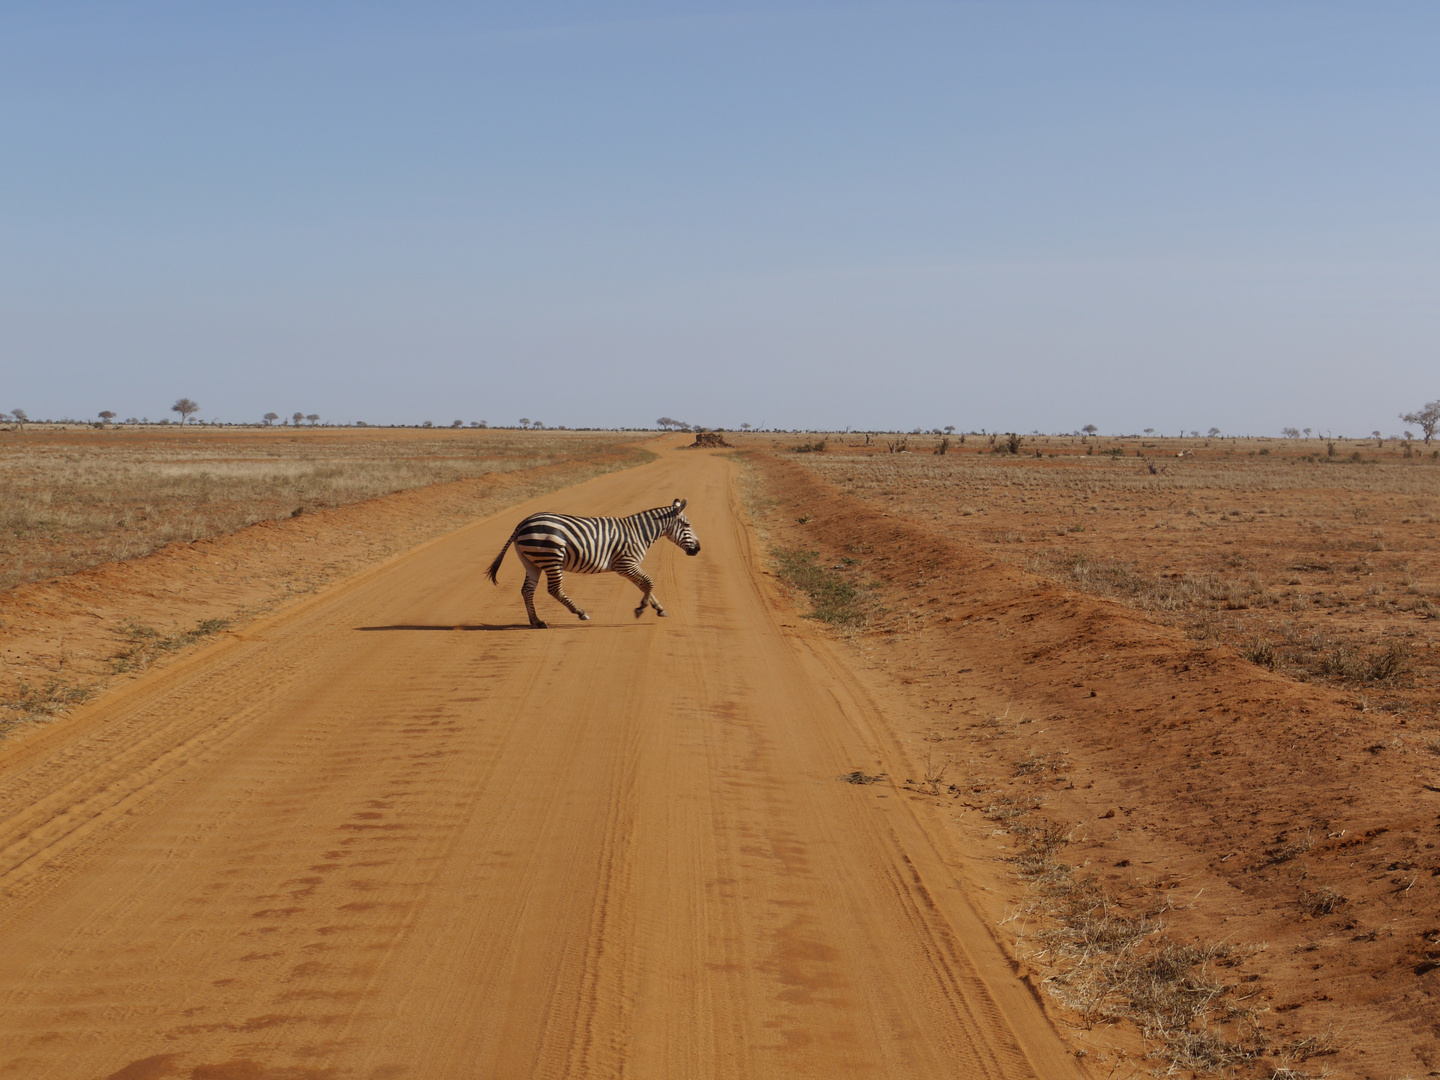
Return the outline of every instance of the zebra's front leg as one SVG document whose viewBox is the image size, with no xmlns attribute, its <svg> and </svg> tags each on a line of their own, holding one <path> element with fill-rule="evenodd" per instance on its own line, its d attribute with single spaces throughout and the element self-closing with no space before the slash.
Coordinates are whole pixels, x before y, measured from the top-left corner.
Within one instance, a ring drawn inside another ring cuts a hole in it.
<svg viewBox="0 0 1440 1080">
<path fill-rule="evenodd" d="M 551 568 L 547 570 L 548 590 L 549 594 L 573 613 L 577 615 L 580 620 L 585 621 L 589 620 L 588 614 L 576 606 L 563 591 L 562 582 L 562 571 L 558 568 Z"/>
<path fill-rule="evenodd" d="M 617 572 L 631 581 L 642 591 L 642 599 L 639 606 L 634 610 L 635 617 L 639 618 L 645 611 L 647 606 L 653 606 L 658 616 L 665 617 L 667 613 L 655 598 L 653 594 L 654 584 L 653 579 L 635 564 L 627 564 L 616 568 Z"/>
</svg>

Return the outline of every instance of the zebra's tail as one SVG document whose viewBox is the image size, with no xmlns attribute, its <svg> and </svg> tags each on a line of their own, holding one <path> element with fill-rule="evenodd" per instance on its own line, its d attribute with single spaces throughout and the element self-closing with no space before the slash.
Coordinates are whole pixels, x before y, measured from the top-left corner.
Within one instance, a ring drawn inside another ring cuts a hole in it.
<svg viewBox="0 0 1440 1080">
<path fill-rule="evenodd" d="M 488 569 L 488 575 L 492 583 L 498 584 L 498 572 L 505 556 L 508 550 L 515 538 L 515 533 L 512 533 L 505 543 L 501 550 Z"/>
</svg>

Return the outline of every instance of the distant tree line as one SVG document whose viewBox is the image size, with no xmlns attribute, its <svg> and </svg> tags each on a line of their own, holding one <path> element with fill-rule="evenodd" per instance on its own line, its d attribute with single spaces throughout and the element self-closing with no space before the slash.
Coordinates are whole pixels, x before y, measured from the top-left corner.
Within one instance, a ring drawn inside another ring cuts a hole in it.
<svg viewBox="0 0 1440 1080">
<path fill-rule="evenodd" d="M 1425 403 L 1420 409 L 1398 415 L 1401 421 L 1419 428 L 1427 446 L 1433 441 L 1440 426 L 1440 399 Z M 169 409 L 179 415 L 182 427 L 202 408 L 199 403 L 187 397 L 180 397 Z M 655 422 L 661 429 L 705 432 L 705 427 L 663 415 Z M 32 420 L 24 408 L 13 408 L 8 414 L 0 411 L 0 421 L 12 421 L 22 428 Z M 297 427 L 306 422 L 315 427 L 321 419 L 320 414 L 297 411 L 290 416 L 290 423 Z M 1292 439 L 1309 438 L 1315 429 L 1286 426 L 1281 429 L 1282 436 Z M 530 430 L 544 430 L 547 426 L 541 421 L 523 417 L 517 422 L 520 428 Z M 1074 433 L 1087 439 L 1096 435 L 1099 429 L 1094 423 L 1084 425 Z M 102 425 L 114 421 L 117 414 L 109 409 L 96 413 Z M 271 411 L 263 414 L 262 423 L 269 427 L 282 418 L 277 412 Z M 1212 425 L 1206 434 L 1213 439 L 1221 436 L 1221 428 Z M 487 428 L 487 423 L 483 420 L 470 422 L 469 428 Z M 1370 433 L 1383 447 L 1383 435 L 1377 428 Z M 457 418 L 449 426 L 453 429 L 463 428 L 466 424 Z M 137 419 L 132 417 L 124 423 L 149 423 L 148 418 Z M 942 430 L 947 435 L 955 433 L 956 425 L 947 425 Z M 1145 436 L 1153 436 L 1155 429 L 1147 426 L 1144 430 Z M 752 425 L 747 422 L 740 425 L 742 431 L 751 431 Z M 1199 438 L 1199 429 L 1188 431 L 1191 438 Z M 432 429 L 435 425 L 427 419 L 421 426 Z M 915 428 L 909 434 L 922 435 L 923 428 Z M 1414 437 L 1409 430 L 1403 436 L 1408 441 Z M 931 433 L 940 436 L 942 429 L 936 428 Z M 361 420 L 355 426 L 370 426 Z M 1182 438 L 1187 433 L 1182 429 L 1179 434 Z"/>
</svg>

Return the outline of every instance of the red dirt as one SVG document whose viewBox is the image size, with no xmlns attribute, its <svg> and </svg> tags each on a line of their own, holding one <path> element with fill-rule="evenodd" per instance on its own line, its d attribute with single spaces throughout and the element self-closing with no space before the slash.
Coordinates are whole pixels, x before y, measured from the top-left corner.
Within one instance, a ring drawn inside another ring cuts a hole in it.
<svg viewBox="0 0 1440 1080">
<path fill-rule="evenodd" d="M 900 776 L 910 764 L 890 725 L 890 705 L 854 676 L 845 650 L 776 602 L 734 492 L 737 467 L 723 455 L 663 453 L 660 459 L 494 513 L 313 596 L 0 748 L 0 1075 L 35 1080 L 87 1077 L 747 1077 L 942 1077 L 1079 1080 L 1084 1069 L 1002 953 L 951 832 L 926 821 L 930 806 L 899 786 L 842 783 L 856 766 Z M 523 515 L 557 505 L 593 515 L 684 494 L 705 550 L 693 560 L 663 542 L 645 560 L 671 617 L 634 618 L 635 587 L 612 574 L 569 579 L 593 619 L 525 627 L 514 563 L 493 587 L 483 569 Z"/>
<path fill-rule="evenodd" d="M 856 574 L 872 579 L 881 613 L 852 643 L 869 664 L 896 679 L 916 711 L 915 735 L 955 758 L 962 781 L 936 804 L 993 805 L 997 800 L 1042 798 L 1045 816 L 1073 827 L 1064 861 L 1085 866 L 1131 911 L 1162 911 L 1172 937 L 1258 947 L 1225 973 L 1247 1008 L 1260 1008 L 1261 1040 L 1271 1052 L 1249 1067 L 1257 1077 L 1280 1068 L 1328 1067 L 1350 1076 L 1387 1077 L 1440 1070 L 1440 850 L 1440 744 L 1427 747 L 1410 718 L 1359 709 L 1353 693 L 1264 670 L 1229 646 L 1202 643 L 1123 604 L 1064 588 L 956 537 L 943 517 L 909 521 L 842 491 L 786 456 L 756 455 L 766 494 L 776 500 L 766 518 L 779 546 L 819 549 L 826 563 L 861 554 Z M 1330 913 L 1305 914 L 1300 903 L 1328 888 L 1341 898 Z M 1019 951 L 1044 972 L 1048 960 L 1022 941 Z M 1333 1051 L 1302 1067 L 1307 1050 Z"/>
<path fill-rule="evenodd" d="M 1389 1078 L 1440 1070 L 1440 854 L 1440 760 L 1427 745 L 1429 638 L 1416 637 L 1416 679 L 1367 690 L 1369 705 L 1350 688 L 1262 669 L 1211 636 L 1196 641 L 1182 625 L 1026 571 L 1016 543 L 966 532 L 934 499 L 854 497 L 790 456 L 754 456 L 772 505 L 758 516 L 776 545 L 813 549 L 876 585 L 871 626 L 837 635 L 790 615 L 777 626 L 749 596 L 748 534 L 719 509 L 728 489 L 702 454 L 655 466 L 708 488 L 697 523 L 727 535 L 725 565 L 685 561 L 661 577 L 676 639 L 646 638 L 645 662 L 666 679 L 627 681 L 614 658 L 633 655 L 635 627 L 599 615 L 583 639 L 460 633 L 478 605 L 499 621 L 520 616 L 517 595 L 473 586 L 510 524 L 509 512 L 479 526 L 486 543 L 435 539 L 490 510 L 574 480 L 564 466 L 428 488 L 244 530 L 7 594 L 0 609 L 6 681 L 108 679 L 126 619 L 181 630 L 211 617 L 236 620 L 226 643 L 152 673 L 49 727 L 22 724 L 3 745 L 6 760 L 86 788 L 101 809 L 71 852 L 23 883 L 24 919 L 42 919 L 55 937 L 25 933 L 26 961 L 45 973 L 57 1030 L 97 1060 L 177 1076 L 199 1056 L 237 1068 L 383 1049 L 363 1036 L 340 1048 L 278 1025 L 262 1039 L 243 1026 L 279 1016 L 301 991 L 365 1030 L 391 1014 L 376 1004 L 362 1021 L 351 1002 L 409 987 L 459 1009 L 433 965 L 454 967 L 454 912 L 413 883 L 426 873 L 501 910 L 536 883 L 567 920 L 561 935 L 542 917 L 515 943 L 533 965 L 495 966 L 511 947 L 489 917 L 464 922 L 491 988 L 581 995 L 660 1062 L 666 1048 L 699 1061 L 690 988 L 729 985 L 735 996 L 713 998 L 743 1027 L 749 994 L 773 974 L 807 1010 L 839 993 L 819 941 L 801 933 L 774 966 L 700 965 L 672 984 L 646 966 L 757 932 L 730 907 L 771 896 L 843 929 L 827 895 L 845 895 L 864 931 L 839 932 L 847 975 L 880 1002 L 921 968 L 894 959 L 925 954 L 874 886 L 888 880 L 902 899 L 925 898 L 941 945 L 960 896 L 1008 935 L 1017 971 L 1057 1017 L 1096 1078 L 1153 1068 L 1140 1033 L 1071 1011 L 1047 992 L 1061 966 L 1039 943 L 1047 918 L 1040 890 L 1014 874 L 1026 844 L 994 809 L 1030 805 L 1070 831 L 1059 857 L 1106 887 L 1120 911 L 1158 915 L 1174 940 L 1230 943 L 1217 972 L 1259 1026 L 1218 1025 L 1266 1051 L 1239 1071 Z M 377 981 L 371 966 L 405 937 L 353 898 L 339 916 L 287 902 L 297 888 L 325 890 L 330 859 L 294 821 L 297 804 L 350 844 L 410 821 L 448 854 L 437 864 L 391 843 L 397 871 L 358 870 L 425 947 Z M 421 711 L 455 758 L 442 792 L 459 823 L 496 821 L 509 846 L 470 868 L 426 801 L 395 779 L 404 804 L 394 825 L 362 806 L 372 761 L 407 760 Z M 64 981 L 84 966 L 45 958 L 98 957 L 168 1017 L 178 1006 L 215 1009 L 207 1021 L 171 1016 L 181 1051 L 104 1012 L 141 1007 L 127 999 L 89 1008 Z M 224 952 L 230 939 L 313 929 L 322 950 L 339 923 L 366 936 L 365 958 L 341 969 Z M 551 817 L 625 871 L 575 886 L 524 830 Z M 237 883 L 204 909 L 203 934 L 176 939 L 143 905 L 158 897 L 176 920 L 219 878 Z M 203 987 L 176 960 L 164 972 L 135 968 L 134 933 L 164 953 L 205 945 Z M 573 933 L 600 974 L 596 983 L 556 983 L 555 948 Z M 995 495 L 985 530 L 1054 532 L 1033 503 L 1003 506 Z M 1195 565 L 1238 535 L 1230 523 L 1189 531 L 1174 555 Z M 8 837 L 18 845 L 58 843 L 74 812 L 57 787 L 54 820 Z M 541 738 L 562 692 L 601 726 L 566 724 L 566 741 Z M 445 1029 L 504 1048 L 477 989 L 463 1000 L 478 1022 Z M 839 801 L 824 786 L 851 767 L 890 778 Z M 785 872 L 718 878 L 701 890 L 697 867 L 719 860 L 750 872 L 767 859 Z M 634 1027 L 633 988 L 678 1026 Z M 477 702 L 505 704 L 504 730 L 467 726 Z M 352 630 L 380 622 L 454 632 L 390 638 Z M 630 473 L 605 481 L 605 506 L 646 486 Z M 12 805 L 37 814 L 28 773 L 13 772 Z M 627 920 L 611 941 L 601 900 L 613 895 Z M 954 759 L 941 782 L 924 782 L 929 755 Z M 727 914 L 702 934 L 687 921 L 719 904 Z M 221 735 L 250 747 L 240 759 L 205 747 Z M 243 630 L 251 614 L 279 608 L 262 635 Z M 1337 894 L 1331 912 L 1300 907 L 1326 888 Z M 1062 538 L 1109 553 L 1094 529 Z M 734 682 L 733 696 L 716 715 L 713 686 Z M 574 1053 L 612 1053 L 579 1031 Z M 54 1053 L 35 1032 L 23 1032 L 28 1054 Z M 151 738 L 166 755 L 128 767 Z M 1347 617 L 1380 619 L 1382 610 L 1350 604 Z M 894 1052 L 928 1051 L 934 1030 Z M 1139 531 L 1120 550 L 1144 563 Z M 1240 547 L 1260 570 L 1256 531 Z M 966 947 L 984 951 L 984 931 L 971 926 Z M 95 947 L 100 925 L 128 932 Z M 283 658 L 284 692 L 265 681 Z M 645 688 L 679 680 L 681 698 Z M 253 816 L 279 845 L 249 835 Z M 45 888 L 69 904 L 45 913 Z M 631 834 L 605 823 L 648 821 Z"/>
</svg>

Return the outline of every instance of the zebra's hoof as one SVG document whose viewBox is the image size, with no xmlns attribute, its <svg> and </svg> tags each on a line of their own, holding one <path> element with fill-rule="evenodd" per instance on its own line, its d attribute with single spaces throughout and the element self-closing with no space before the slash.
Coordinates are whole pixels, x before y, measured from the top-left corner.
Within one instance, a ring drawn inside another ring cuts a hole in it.
<svg viewBox="0 0 1440 1080">
<path fill-rule="evenodd" d="M 656 607 L 656 612 L 657 616 L 662 617 L 668 617 L 668 613 L 664 609 Z"/>
<path fill-rule="evenodd" d="M 539 629 L 548 629 L 548 624 L 543 621 L 537 621 L 531 624 L 532 628 Z"/>
<path fill-rule="evenodd" d="M 642 605 L 636 609 L 635 608 L 634 614 L 637 619 L 641 617 L 644 613 L 646 609 L 645 605 Z"/>
<path fill-rule="evenodd" d="M 582 611 L 578 613 L 578 617 L 580 621 L 589 621 L 590 617 L 588 614 Z"/>
</svg>

